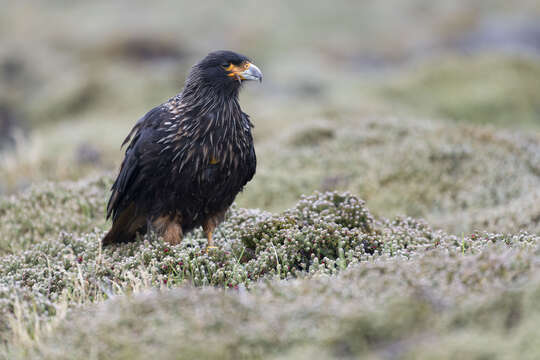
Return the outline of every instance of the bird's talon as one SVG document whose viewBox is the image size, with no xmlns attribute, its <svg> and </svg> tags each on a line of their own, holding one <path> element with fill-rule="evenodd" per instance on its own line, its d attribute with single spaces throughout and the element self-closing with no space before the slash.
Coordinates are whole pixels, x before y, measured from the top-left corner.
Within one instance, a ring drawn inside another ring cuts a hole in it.
<svg viewBox="0 0 540 360">
<path fill-rule="evenodd" d="M 213 250 L 218 248 L 215 246 L 207 246 L 206 251 L 207 254 L 211 249 Z"/>
</svg>

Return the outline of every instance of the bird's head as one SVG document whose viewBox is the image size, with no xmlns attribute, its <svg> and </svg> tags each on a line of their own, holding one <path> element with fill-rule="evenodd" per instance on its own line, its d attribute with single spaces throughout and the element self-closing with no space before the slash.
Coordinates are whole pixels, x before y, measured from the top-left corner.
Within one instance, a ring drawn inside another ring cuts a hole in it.
<svg viewBox="0 0 540 360">
<path fill-rule="evenodd" d="M 243 82 L 251 80 L 258 80 L 262 82 L 263 75 L 259 68 L 250 61 L 250 59 L 245 56 L 231 51 L 222 50 L 209 53 L 208 55 L 193 67 L 187 80 L 187 85 L 191 83 L 196 83 L 200 86 L 209 86 L 217 90 L 226 92 L 237 91 Z"/>
</svg>

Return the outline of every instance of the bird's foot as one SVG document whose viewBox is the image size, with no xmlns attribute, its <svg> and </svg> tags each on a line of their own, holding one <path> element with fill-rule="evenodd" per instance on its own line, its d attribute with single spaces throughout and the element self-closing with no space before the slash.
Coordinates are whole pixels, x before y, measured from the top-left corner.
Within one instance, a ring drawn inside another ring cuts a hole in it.
<svg viewBox="0 0 540 360">
<path fill-rule="evenodd" d="M 206 253 L 208 253 L 212 250 L 216 250 L 219 248 L 215 246 L 207 246 L 206 249 Z"/>
</svg>

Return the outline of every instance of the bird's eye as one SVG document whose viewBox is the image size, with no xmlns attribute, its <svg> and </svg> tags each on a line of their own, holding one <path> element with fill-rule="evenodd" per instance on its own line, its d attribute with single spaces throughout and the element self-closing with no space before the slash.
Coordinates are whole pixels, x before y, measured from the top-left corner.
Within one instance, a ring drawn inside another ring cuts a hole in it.
<svg viewBox="0 0 540 360">
<path fill-rule="evenodd" d="M 220 65 L 224 68 L 227 68 L 231 65 L 227 62 L 225 62 Z"/>
</svg>

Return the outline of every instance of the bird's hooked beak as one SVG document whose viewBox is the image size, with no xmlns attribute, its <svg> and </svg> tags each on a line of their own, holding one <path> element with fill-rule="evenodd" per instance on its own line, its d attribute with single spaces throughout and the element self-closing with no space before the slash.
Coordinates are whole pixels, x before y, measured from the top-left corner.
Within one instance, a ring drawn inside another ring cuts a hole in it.
<svg viewBox="0 0 540 360">
<path fill-rule="evenodd" d="M 242 80 L 260 80 L 258 81 L 262 83 L 263 75 L 259 68 L 255 65 L 251 63 L 248 63 L 249 67 L 244 71 L 239 74 Z"/>
<path fill-rule="evenodd" d="M 231 65 L 225 70 L 229 71 L 228 76 L 233 77 L 240 82 L 243 80 L 258 80 L 262 83 L 263 75 L 259 68 L 255 65 L 247 61 L 238 66 Z"/>
</svg>

